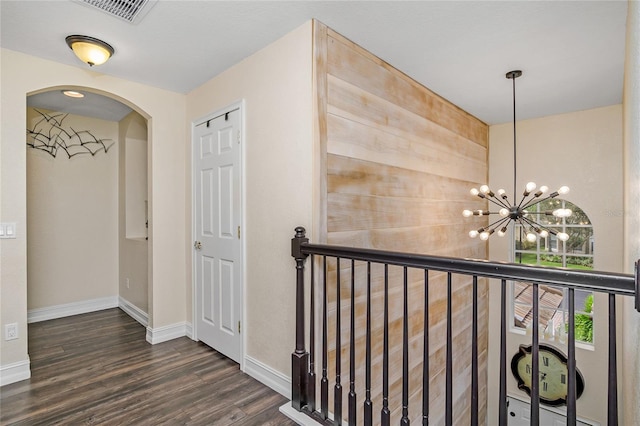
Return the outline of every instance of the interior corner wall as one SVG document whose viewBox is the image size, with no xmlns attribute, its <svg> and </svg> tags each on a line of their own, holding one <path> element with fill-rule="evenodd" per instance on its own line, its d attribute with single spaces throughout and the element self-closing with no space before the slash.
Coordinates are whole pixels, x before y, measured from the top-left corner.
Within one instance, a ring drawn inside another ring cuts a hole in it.
<svg viewBox="0 0 640 426">
<path fill-rule="evenodd" d="M 595 240 L 594 253 L 594 270 L 623 272 L 623 200 L 622 105 L 612 106 L 522 121 L 517 122 L 517 190 L 523 188 L 529 180 L 553 189 L 567 184 L 572 190 L 564 198 L 583 209 L 592 222 Z M 606 403 L 600 383 L 607 383 L 607 346 L 604 338 L 607 334 L 607 295 L 596 294 L 594 327 L 595 351 L 577 348 L 577 364 L 586 381 L 585 391 L 577 403 L 578 416 L 606 424 Z M 508 194 L 513 190 L 513 123 L 490 126 L 489 151 L 489 187 L 494 188 L 504 187 Z M 497 389 L 499 374 L 499 333 L 490 334 L 489 349 L 497 352 L 489 354 L 489 389 Z M 510 261 L 509 238 L 490 238 L 490 260 Z M 498 286 L 490 286 L 490 330 L 500 330 L 500 292 Z M 509 332 L 507 355 L 512 357 L 520 344 L 530 344 L 530 336 Z M 489 393 L 489 425 L 497 420 L 498 394 Z M 508 392 L 512 395 L 526 398 L 527 394 L 517 389 L 515 378 L 508 376 Z M 566 354 L 566 345 L 554 344 L 562 349 Z"/>
<path fill-rule="evenodd" d="M 100 150 L 94 155 L 80 149 L 72 148 L 70 153 L 80 153 L 70 158 L 62 148 L 57 149 L 55 157 L 43 150 L 32 148 L 27 149 L 28 259 L 28 310 L 39 309 L 103 298 L 114 298 L 118 295 L 117 282 L 118 258 L 117 229 L 117 209 L 118 123 L 70 114 L 65 116 L 58 112 L 39 109 L 27 108 L 27 128 L 47 135 L 53 126 L 38 112 L 56 117 L 61 128 L 72 134 L 72 128 L 79 132 L 88 131 L 95 137 L 102 140 L 108 148 L 107 152 Z M 70 146 L 77 141 L 69 137 L 66 141 Z"/>
<path fill-rule="evenodd" d="M 312 71 L 311 50 L 311 23 L 308 22 L 219 75 L 187 95 L 187 123 L 197 123 L 198 119 L 240 100 L 245 101 L 244 158 L 244 196 L 243 201 L 245 246 L 244 250 L 245 354 L 287 377 L 290 377 L 290 355 L 295 345 L 295 270 L 290 251 L 290 241 L 297 225 L 312 229 L 312 193 L 313 181 L 312 162 L 311 75 Z M 191 155 L 187 158 L 185 194 L 191 194 Z M 186 247 L 188 272 L 192 267 L 192 247 L 187 243 Z M 188 218 L 192 218 L 192 201 L 189 195 L 186 202 Z M 186 135 L 186 149 L 191 152 L 191 132 Z M 190 222 L 185 231 L 192 234 Z"/>
<path fill-rule="evenodd" d="M 142 229 L 132 236 L 127 230 L 127 220 L 131 220 L 128 215 L 135 214 L 137 221 L 145 221 L 144 205 L 144 200 L 148 200 L 148 181 L 147 153 L 148 147 L 147 120 L 134 110 L 119 122 L 119 214 L 119 297 L 128 303 L 133 305 L 148 316 L 148 242 L 143 222 L 141 225 Z M 128 149 L 128 143 L 143 144 L 144 153 L 138 158 L 128 158 L 132 151 Z M 142 191 L 135 191 L 134 198 L 129 195 L 131 179 L 141 182 L 144 187 Z M 138 209 L 129 209 L 128 204 L 132 201 L 138 205 Z"/>
<path fill-rule="evenodd" d="M 105 75 L 91 69 L 65 65 L 2 48 L 0 52 L 0 121 L 2 125 L 0 131 L 0 216 L 3 222 L 15 222 L 17 226 L 17 239 L 0 239 L 0 330 L 8 323 L 18 323 L 19 339 L 3 342 L 0 351 L 0 369 L 9 366 L 28 366 L 27 339 L 27 262 L 26 145 L 25 140 L 26 118 L 26 98 L 28 94 L 48 88 L 69 87 L 93 91 L 113 97 L 137 110 L 149 120 L 151 155 L 150 185 L 152 189 L 150 212 L 152 227 L 150 231 L 150 255 L 153 303 L 150 309 L 150 326 L 155 328 L 176 324 L 184 324 L 186 319 L 185 260 L 185 169 L 185 95 L 180 94 Z"/>
<path fill-rule="evenodd" d="M 640 2 L 628 0 L 625 69 L 623 94 L 624 116 L 623 120 L 624 140 L 625 208 L 624 213 L 625 258 L 624 271 L 628 273 L 634 273 L 634 265 L 640 258 L 640 93 Z M 618 394 L 622 396 L 623 417 L 620 424 L 640 424 L 640 367 L 640 314 L 636 309 L 634 301 L 630 298 L 625 298 L 622 308 L 623 316 L 623 344 L 618 353 L 622 361 L 622 388 L 619 387 Z"/>
</svg>

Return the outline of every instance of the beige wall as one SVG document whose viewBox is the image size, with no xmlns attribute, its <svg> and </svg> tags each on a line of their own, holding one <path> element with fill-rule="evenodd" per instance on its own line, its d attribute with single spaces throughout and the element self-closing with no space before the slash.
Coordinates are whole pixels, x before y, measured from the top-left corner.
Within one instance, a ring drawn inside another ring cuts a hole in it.
<svg viewBox="0 0 640 426">
<path fill-rule="evenodd" d="M 245 355 L 254 358 L 288 377 L 290 373 L 290 355 L 294 347 L 295 319 L 294 289 L 295 285 L 294 263 L 290 255 L 290 242 L 296 226 L 301 225 L 311 231 L 312 219 L 312 186 L 311 59 L 311 23 L 308 22 L 261 51 L 251 56 L 187 95 L 187 123 L 196 123 L 198 119 L 240 100 L 245 100 L 244 191 L 243 206 L 245 221 L 244 281 L 245 291 Z M 191 132 L 186 132 L 187 165 L 183 190 L 187 197 L 185 206 L 189 220 L 185 232 L 191 236 Z M 191 284 L 192 252 L 191 239 L 187 238 L 181 243 L 187 254 L 185 266 L 189 272 L 187 282 Z"/>
<path fill-rule="evenodd" d="M 622 106 L 613 106 L 517 122 L 518 177 L 517 188 L 519 192 L 529 180 L 554 189 L 566 184 L 572 190 L 565 198 L 583 209 L 593 223 L 595 242 L 594 269 L 623 273 L 623 231 Z M 577 365 L 585 377 L 586 385 L 584 393 L 578 401 L 578 415 L 606 424 L 606 398 L 601 383 L 607 383 L 607 349 L 606 345 L 607 325 L 607 296 L 596 295 L 594 328 L 595 351 L 577 348 Z M 490 126 L 489 157 L 489 186 L 496 189 L 503 186 L 511 194 L 513 178 L 513 123 Z M 499 356 L 499 332 L 490 335 L 489 348 L 497 352 L 490 353 L 489 388 L 498 388 Z M 490 330 L 500 330 L 500 292 L 498 286 L 490 285 Z M 492 237 L 490 241 L 490 260 L 509 261 L 509 240 Z M 509 332 L 508 356 L 512 357 L 520 343 L 530 343 L 530 337 Z M 489 394 L 489 425 L 497 416 L 497 394 Z M 508 375 L 509 394 L 526 398 L 525 393 L 517 389 L 515 379 Z M 557 344 L 565 353 L 567 348 Z"/>
<path fill-rule="evenodd" d="M 147 120 L 135 111 L 128 115 L 119 122 L 119 143 L 120 147 L 119 156 L 119 249 L 119 296 L 135 306 L 148 315 L 149 298 L 148 285 L 148 242 L 146 238 L 144 200 L 148 201 L 147 162 Z M 142 153 L 128 149 L 130 143 L 141 145 Z"/>
<path fill-rule="evenodd" d="M 186 317 L 185 280 L 185 193 L 185 96 L 175 93 L 104 75 L 86 68 L 68 66 L 8 50 L 2 49 L 0 53 L 1 68 L 0 121 L 2 125 L 0 132 L 0 191 L 1 195 L 0 216 L 3 222 L 17 222 L 18 238 L 0 241 L 0 288 L 1 328 L 8 323 L 18 323 L 20 338 L 12 341 L 2 341 L 0 352 L 0 365 L 4 366 L 28 363 L 26 326 L 27 310 L 27 262 L 26 231 L 27 216 L 26 193 L 26 96 L 33 92 L 54 87 L 79 87 L 109 95 L 135 108 L 150 120 L 151 199 L 150 260 L 152 265 L 153 303 L 150 307 L 150 325 L 154 328 L 184 322 Z"/>
<path fill-rule="evenodd" d="M 100 151 L 95 155 L 81 154 L 70 157 L 60 148 L 55 158 L 40 149 L 27 148 L 28 262 L 28 310 L 36 309 L 106 297 L 115 297 L 117 293 L 118 246 L 117 241 L 117 209 L 118 123 L 74 115 L 62 116 L 60 126 L 68 132 L 86 130 L 109 146 L 108 152 Z M 36 110 L 29 108 L 27 112 L 27 128 L 47 134 L 51 127 Z M 45 114 L 60 115 L 53 111 L 36 109 Z M 65 139 L 69 144 L 76 143 L 76 139 Z"/>
</svg>

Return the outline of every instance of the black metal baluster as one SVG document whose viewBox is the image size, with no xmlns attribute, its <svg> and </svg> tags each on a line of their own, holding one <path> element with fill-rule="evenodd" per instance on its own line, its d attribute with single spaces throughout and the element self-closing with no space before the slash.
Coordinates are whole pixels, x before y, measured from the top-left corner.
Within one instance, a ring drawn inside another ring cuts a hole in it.
<svg viewBox="0 0 640 426">
<path fill-rule="evenodd" d="M 341 374 L 341 297 L 340 260 L 339 256 L 336 260 L 337 265 L 336 278 L 336 326 L 335 349 L 335 371 L 334 402 L 334 425 L 342 425 L 342 397 Z"/>
<path fill-rule="evenodd" d="M 532 308 L 533 312 L 532 327 L 532 358 L 531 393 L 531 410 L 530 417 L 532 426 L 539 426 L 539 381 L 539 324 L 539 291 L 538 284 L 533 283 L 532 294 L 533 304 Z"/>
<path fill-rule="evenodd" d="M 568 288 L 568 344 L 567 367 L 568 372 L 567 389 L 567 426 L 576 426 L 576 371 L 575 348 L 575 292 L 573 288 Z"/>
<path fill-rule="evenodd" d="M 409 389 L 409 355 L 408 320 L 408 268 L 404 266 L 403 271 L 403 343 L 402 347 L 403 351 L 403 366 L 402 389 L 402 416 L 400 422 L 401 425 L 409 425 L 408 411 Z"/>
<path fill-rule="evenodd" d="M 608 374 L 608 412 L 607 417 L 609 426 L 618 426 L 618 409 L 617 386 L 617 368 L 616 329 L 616 305 L 615 294 L 609 294 L 609 335 Z"/>
<path fill-rule="evenodd" d="M 350 390 L 348 396 L 348 425 L 356 425 L 356 407 L 357 399 L 355 389 L 355 262 L 352 258 L 351 263 L 351 304 L 350 327 L 350 386 Z"/>
<path fill-rule="evenodd" d="M 291 360 L 292 364 L 292 406 L 299 411 L 307 404 L 307 380 L 309 356 L 305 349 L 304 328 L 305 330 L 304 317 L 304 265 L 307 255 L 302 253 L 301 245 L 308 242 L 305 229 L 302 227 L 297 227 L 295 236 L 291 242 L 291 252 L 296 262 L 296 341 L 295 350 L 292 354 Z"/>
<path fill-rule="evenodd" d="M 478 417 L 479 413 L 478 406 L 478 299 L 478 277 L 474 275 L 473 278 L 472 296 L 473 300 L 472 305 L 472 348 L 471 363 L 472 367 L 471 388 L 471 426 L 478 426 Z"/>
<path fill-rule="evenodd" d="M 635 308 L 637 312 L 640 312 L 640 260 L 639 260 L 635 262 L 634 267 L 634 275 L 635 303 Z"/>
<path fill-rule="evenodd" d="M 453 360 L 452 317 L 452 275 L 449 271 L 447 274 L 447 316 L 446 339 L 446 400 L 445 423 L 447 426 L 451 426 L 453 423 Z"/>
<path fill-rule="evenodd" d="M 327 309 L 327 257 L 323 255 L 323 267 L 324 271 L 323 276 L 323 313 L 322 336 L 322 367 L 321 390 L 321 415 L 323 419 L 328 419 L 328 343 L 327 330 L 328 326 Z"/>
<path fill-rule="evenodd" d="M 314 255 L 311 255 L 311 268 L 310 272 L 311 276 L 310 289 L 310 326 L 309 330 L 310 336 L 309 340 L 310 344 L 309 370 L 307 392 L 307 405 L 310 412 L 313 413 L 316 408 L 316 384 L 315 361 L 315 259 Z"/>
<path fill-rule="evenodd" d="M 382 397 L 381 424 L 383 426 L 390 426 L 390 411 L 388 407 L 389 377 L 389 328 L 388 323 L 389 319 L 388 312 L 388 264 L 384 264 L 384 317 L 383 340 L 383 384 Z"/>
<path fill-rule="evenodd" d="M 507 390 L 506 349 L 507 310 L 507 302 L 506 297 L 507 281 L 504 279 L 501 280 L 501 318 L 500 341 L 500 367 L 499 400 L 499 426 L 507 426 L 508 420 Z"/>
<path fill-rule="evenodd" d="M 369 426 L 373 424 L 373 407 L 371 399 L 371 263 L 367 261 L 367 289 L 366 312 L 366 359 L 365 386 L 364 419 L 365 426 Z"/>
<path fill-rule="evenodd" d="M 423 342 L 423 380 L 422 421 L 422 426 L 428 426 L 429 422 L 429 289 L 428 285 L 429 279 L 429 270 L 424 270 L 424 297 Z"/>
</svg>

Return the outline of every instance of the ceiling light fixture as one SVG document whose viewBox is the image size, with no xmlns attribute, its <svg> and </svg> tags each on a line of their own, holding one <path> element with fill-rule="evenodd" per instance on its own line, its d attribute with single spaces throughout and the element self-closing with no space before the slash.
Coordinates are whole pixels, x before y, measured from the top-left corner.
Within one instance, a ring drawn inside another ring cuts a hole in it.
<svg viewBox="0 0 640 426">
<path fill-rule="evenodd" d="M 78 58 L 89 65 L 89 66 L 100 65 L 106 62 L 114 53 L 113 47 L 103 41 L 92 37 L 81 35 L 71 35 L 66 37 L 66 43 L 73 51 Z"/>
<path fill-rule="evenodd" d="M 486 185 L 482 185 L 479 189 L 471 188 L 471 194 L 486 200 L 498 207 L 500 211 L 470 210 L 463 210 L 463 217 L 484 216 L 496 214 L 501 217 L 487 226 L 468 232 L 471 239 L 479 236 L 481 240 L 486 240 L 497 231 L 498 236 L 504 236 L 510 223 L 519 223 L 526 232 L 526 241 L 535 242 L 538 237 L 545 238 L 550 234 L 563 241 L 567 241 L 569 237 L 566 233 L 557 231 L 542 225 L 530 216 L 537 213 L 530 213 L 527 209 L 559 195 L 563 195 L 569 192 L 569 188 L 564 186 L 546 196 L 542 197 L 548 190 L 548 186 L 542 186 L 536 191 L 537 185 L 533 182 L 527 183 L 520 202 L 512 205 L 504 189 L 499 189 L 496 194 Z M 507 73 L 506 78 L 513 80 L 513 155 L 514 161 L 513 182 L 513 204 L 516 201 L 516 114 L 515 87 L 515 79 L 522 75 L 522 71 L 515 70 Z M 568 217 L 573 213 L 570 209 L 556 209 L 558 210 L 541 212 L 538 214 L 552 215 L 559 218 Z"/>
<path fill-rule="evenodd" d="M 63 90 L 62 92 L 65 96 L 73 98 L 83 98 L 85 95 L 82 93 L 77 91 L 69 90 Z"/>
</svg>

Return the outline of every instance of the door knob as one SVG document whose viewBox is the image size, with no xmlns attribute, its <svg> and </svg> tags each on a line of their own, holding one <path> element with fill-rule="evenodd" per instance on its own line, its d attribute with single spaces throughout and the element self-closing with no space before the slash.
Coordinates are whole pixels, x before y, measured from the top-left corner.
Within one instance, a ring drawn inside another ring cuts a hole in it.
<svg viewBox="0 0 640 426">
<path fill-rule="evenodd" d="M 202 247 L 202 243 L 199 241 L 195 241 L 194 243 L 194 247 L 196 250 L 200 250 Z"/>
</svg>

